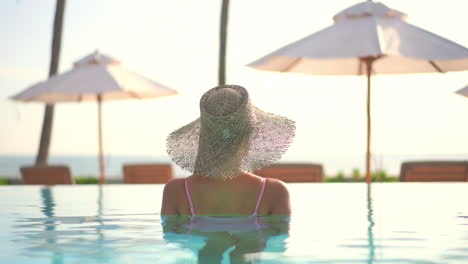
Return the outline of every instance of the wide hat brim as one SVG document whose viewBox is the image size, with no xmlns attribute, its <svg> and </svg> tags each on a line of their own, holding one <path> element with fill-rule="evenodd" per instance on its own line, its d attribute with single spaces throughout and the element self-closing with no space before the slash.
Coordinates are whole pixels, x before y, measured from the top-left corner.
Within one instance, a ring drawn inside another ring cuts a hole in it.
<svg viewBox="0 0 468 264">
<path fill-rule="evenodd" d="M 253 126 L 253 131 L 250 137 L 250 142 L 247 153 L 242 160 L 241 165 L 241 171 L 251 172 L 268 166 L 280 158 L 287 151 L 295 135 L 295 122 L 285 117 L 265 112 L 253 106 L 252 106 L 255 119 Z M 183 169 L 193 173 L 194 172 L 199 148 L 200 133 L 204 133 L 201 129 L 201 119 L 199 118 L 192 122 L 176 130 L 169 135 L 167 139 L 167 151 L 173 162 Z M 204 155 L 213 155 L 206 160 L 217 160 L 217 153 L 204 153 Z"/>
</svg>

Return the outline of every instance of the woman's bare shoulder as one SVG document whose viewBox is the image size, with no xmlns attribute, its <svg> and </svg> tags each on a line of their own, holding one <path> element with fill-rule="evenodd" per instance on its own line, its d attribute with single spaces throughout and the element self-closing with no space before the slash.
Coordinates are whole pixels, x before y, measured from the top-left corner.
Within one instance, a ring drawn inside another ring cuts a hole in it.
<svg viewBox="0 0 468 264">
<path fill-rule="evenodd" d="M 271 178 L 267 178 L 267 185 L 265 188 L 265 197 L 268 202 L 269 206 L 269 214 L 278 215 L 288 215 L 291 213 L 290 202 L 289 192 L 286 185 L 283 181 L 277 179 Z"/>
<path fill-rule="evenodd" d="M 288 190 L 285 183 L 282 181 L 278 179 L 274 178 L 265 178 L 266 182 L 265 190 L 269 190 L 268 192 L 275 194 L 275 195 L 283 193 L 288 193 Z M 262 177 L 254 174 L 250 174 L 248 175 L 252 178 L 254 178 L 258 181 L 262 180 Z"/>
<path fill-rule="evenodd" d="M 179 213 L 180 202 L 181 198 L 184 194 L 184 178 L 177 178 L 170 181 L 166 184 L 164 188 L 162 201 L 161 212 L 162 215 L 178 215 Z"/>
<path fill-rule="evenodd" d="M 268 188 L 276 194 L 287 193 L 289 193 L 286 185 L 284 182 L 278 179 L 272 178 L 267 178 L 267 185 L 266 187 Z"/>
<path fill-rule="evenodd" d="M 166 184 L 164 188 L 164 189 L 165 194 L 166 192 L 173 193 L 173 192 L 184 188 L 184 178 L 176 178 L 171 180 L 167 183 Z"/>
</svg>

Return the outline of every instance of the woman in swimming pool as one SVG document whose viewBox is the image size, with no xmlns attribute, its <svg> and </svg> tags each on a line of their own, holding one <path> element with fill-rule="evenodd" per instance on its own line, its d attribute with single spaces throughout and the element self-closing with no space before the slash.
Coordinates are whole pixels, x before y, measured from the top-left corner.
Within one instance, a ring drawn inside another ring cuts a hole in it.
<svg viewBox="0 0 468 264">
<path fill-rule="evenodd" d="M 193 218 L 210 221 L 199 221 L 199 229 L 203 226 L 202 222 L 206 222 L 210 229 L 217 228 L 214 220 L 225 217 L 238 218 L 248 221 L 258 216 L 275 215 L 289 215 L 291 211 L 288 190 L 282 181 L 270 178 L 266 179 L 255 175 L 251 173 L 270 164 L 279 159 L 289 146 L 294 136 L 295 128 L 295 123 L 286 118 L 261 111 L 252 105 L 247 90 L 241 86 L 231 85 L 223 85 L 211 89 L 204 94 L 200 101 L 200 118 L 177 130 L 170 134 L 167 141 L 168 153 L 176 164 L 193 173 L 190 177 L 183 179 L 174 179 L 165 185 L 161 211 L 161 215 L 189 215 Z"/>
</svg>

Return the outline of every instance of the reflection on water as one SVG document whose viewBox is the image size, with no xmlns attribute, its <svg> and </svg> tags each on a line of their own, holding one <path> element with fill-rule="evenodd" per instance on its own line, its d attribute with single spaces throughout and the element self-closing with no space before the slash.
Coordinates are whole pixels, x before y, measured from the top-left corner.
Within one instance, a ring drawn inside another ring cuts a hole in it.
<svg viewBox="0 0 468 264">
<path fill-rule="evenodd" d="M 57 264 L 66 263 L 70 260 L 83 260 L 87 263 L 119 263 L 123 261 L 117 257 L 124 255 L 134 260 L 139 259 L 144 262 L 151 260 L 157 263 L 222 263 L 223 258 L 231 263 L 256 263 L 261 253 L 270 255 L 281 254 L 286 250 L 286 240 L 289 236 L 289 217 L 262 217 L 257 224 L 258 228 L 244 232 L 237 230 L 220 230 L 213 232 L 207 232 L 189 228 L 191 217 L 168 217 L 161 219 L 160 214 L 113 214 L 105 213 L 104 206 L 105 189 L 100 186 L 97 190 L 97 210 L 96 215 L 86 216 L 56 216 L 56 210 L 57 204 L 54 200 L 53 186 L 39 189 L 42 205 L 39 209 L 45 217 L 17 219 L 15 227 L 17 237 L 14 242 L 27 246 L 23 247 L 22 256 L 45 259 L 49 257 L 50 263 Z"/>
<path fill-rule="evenodd" d="M 106 239 L 104 230 L 108 229 L 112 229 L 112 225 L 105 225 L 106 218 L 103 215 L 103 190 L 100 185 L 98 189 L 97 209 L 97 215 L 93 216 L 69 216 L 55 217 L 55 211 L 56 203 L 54 202 L 53 191 L 53 187 L 45 187 L 40 189 L 41 201 L 43 206 L 39 207 L 45 218 L 31 218 L 18 220 L 19 225 L 14 226 L 18 229 L 17 233 L 23 235 L 26 239 L 17 239 L 16 242 L 33 245 L 25 248 L 26 250 L 23 255 L 31 257 L 45 257 L 47 253 L 52 253 L 51 259 L 51 263 L 56 264 L 60 264 L 65 263 L 65 253 L 68 259 L 88 257 L 97 262 L 112 262 L 114 248 L 110 245 L 115 239 Z M 42 231 L 35 228 L 41 226 L 45 227 Z M 20 229 L 26 229 L 24 232 Z"/>
<path fill-rule="evenodd" d="M 374 238 L 373 229 L 375 224 L 373 220 L 373 211 L 372 204 L 371 189 L 372 185 L 368 183 L 367 188 L 367 218 L 369 226 L 368 227 L 368 244 L 369 252 L 368 263 L 370 264 L 374 263 L 375 255 L 375 251 Z"/>
<path fill-rule="evenodd" d="M 44 222 L 45 229 L 44 233 L 54 233 L 55 229 L 55 221 L 53 220 L 55 203 L 54 202 L 51 190 L 48 186 L 41 189 L 41 196 L 43 205 L 41 211 L 45 214 L 46 218 Z M 63 264 L 63 252 L 53 250 L 52 253 L 52 264 Z M 56 245 L 56 239 L 53 235 L 48 239 L 46 239 L 46 245 Z"/>
<path fill-rule="evenodd" d="M 223 219 L 222 224 L 223 228 L 216 227 L 217 223 L 212 223 L 211 229 L 206 225 L 199 229 L 200 225 L 193 225 L 193 219 L 189 216 L 172 216 L 163 218 L 164 239 L 168 242 L 190 250 L 196 255 L 199 263 L 220 263 L 229 260 L 227 263 L 257 263 L 261 256 L 267 254 L 281 257 L 286 248 L 286 240 L 289 236 L 289 226 L 290 218 L 287 216 L 275 216 L 261 217 L 257 218 L 255 224 L 258 228 L 252 228 L 252 223 L 247 222 L 231 221 L 227 218 Z"/>
<path fill-rule="evenodd" d="M 40 211 L 44 214 L 45 218 L 32 218 L 19 220 L 19 225 L 15 226 L 18 230 L 18 234 L 22 234 L 27 240 L 19 239 L 15 241 L 28 244 L 33 246 L 26 247 L 26 251 L 22 253 L 26 256 L 35 257 L 45 257 L 47 253 L 51 253 L 51 263 L 56 264 L 60 264 L 65 263 L 64 258 L 65 253 L 75 246 L 84 246 L 74 242 L 76 241 L 83 240 L 83 238 L 76 239 L 73 237 L 88 235 L 93 232 L 83 232 L 74 228 L 68 229 L 63 225 L 70 225 L 75 226 L 80 224 L 97 222 L 102 224 L 101 215 L 102 210 L 98 210 L 97 216 L 87 217 L 55 217 L 55 211 L 56 203 L 54 202 L 53 191 L 53 187 L 44 187 L 39 190 L 42 204 Z M 97 252 L 101 252 L 99 248 L 105 240 L 100 229 L 96 227 L 96 232 L 98 235 L 98 239 L 95 243 L 89 244 L 92 247 L 98 246 Z M 100 194 L 98 204 L 102 207 L 102 197 Z M 34 227 L 40 227 L 43 226 L 44 230 L 37 229 Z M 25 229 L 29 231 L 20 230 Z"/>
<path fill-rule="evenodd" d="M 4 188 L 0 190 L 0 263 L 50 264 L 89 263 L 169 263 L 299 263 L 468 263 L 468 184 L 372 184 L 371 188 L 358 184 L 298 184 L 290 186 L 293 214 L 292 219 L 264 217 L 258 222 L 259 229 L 242 229 L 246 226 L 223 229 L 219 226 L 207 228 L 203 224 L 190 225 L 190 217 L 160 218 L 159 211 L 162 186 L 104 186 L 72 187 L 58 186 L 47 188 L 38 187 Z"/>
</svg>

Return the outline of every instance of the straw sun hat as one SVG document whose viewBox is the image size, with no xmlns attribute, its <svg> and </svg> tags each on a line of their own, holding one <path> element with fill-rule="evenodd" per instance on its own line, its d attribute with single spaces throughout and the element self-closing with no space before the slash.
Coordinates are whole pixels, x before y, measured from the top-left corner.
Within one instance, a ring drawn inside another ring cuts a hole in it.
<svg viewBox="0 0 468 264">
<path fill-rule="evenodd" d="M 262 111 L 252 105 L 247 90 L 241 86 L 233 85 L 223 85 L 211 89 L 204 94 L 200 101 L 200 118 L 176 130 L 169 135 L 167 141 L 167 151 L 172 160 L 183 169 L 209 178 L 224 179 L 232 178 L 244 171 L 251 172 L 269 165 L 280 158 L 290 145 L 295 134 L 295 123 L 287 118 Z"/>
</svg>

